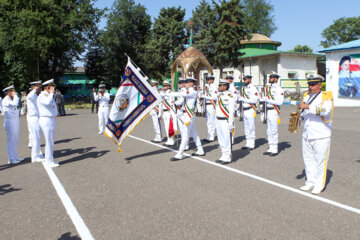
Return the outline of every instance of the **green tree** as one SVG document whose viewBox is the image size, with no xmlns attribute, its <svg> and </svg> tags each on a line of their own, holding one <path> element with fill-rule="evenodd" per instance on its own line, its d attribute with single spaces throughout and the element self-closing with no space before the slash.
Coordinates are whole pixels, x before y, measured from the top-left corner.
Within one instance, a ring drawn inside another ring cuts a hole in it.
<svg viewBox="0 0 360 240">
<path fill-rule="evenodd" d="M 240 64 L 239 58 L 242 54 L 239 50 L 241 42 L 247 35 L 243 27 L 243 12 L 239 0 L 230 0 L 227 2 L 224 0 L 222 0 L 220 5 L 213 1 L 214 6 L 216 11 L 216 26 L 211 32 L 215 40 L 214 60 L 214 64 L 220 69 L 220 77 L 222 77 L 223 68 L 226 66 L 232 66 L 236 67 Z"/>
<path fill-rule="evenodd" d="M 308 53 L 313 53 L 313 48 L 312 50 L 309 46 L 305 45 L 297 45 L 291 50 L 289 51 L 293 52 Z"/>
<path fill-rule="evenodd" d="M 66 0 L 60 1 L 0 0 L 0 73 L 0 86 L 3 87 L 10 84 L 14 84 L 16 88 L 24 88 L 30 82 L 39 78 L 43 80 L 51 78 L 56 78 L 62 75 L 64 71 L 73 69 L 73 65 L 74 61 L 79 60 L 89 39 L 92 37 L 96 30 L 96 25 L 102 15 L 102 11 L 94 7 L 92 1 L 88 0 Z"/>
<path fill-rule="evenodd" d="M 145 45 L 149 37 L 151 25 L 151 17 L 146 13 L 146 9 L 142 4 L 137 4 L 132 0 L 116 0 L 113 5 L 108 17 L 107 24 L 104 31 L 100 32 L 97 38 L 97 40 L 92 43 L 85 58 L 85 69 L 87 76 L 96 78 L 98 82 L 102 81 L 109 86 L 118 86 L 124 71 L 127 61 L 126 53 L 143 71 L 147 63 L 144 59 L 145 49 Z"/>
<path fill-rule="evenodd" d="M 148 66 L 149 77 L 153 77 L 160 80 L 165 77 L 170 77 L 171 65 L 178 56 L 184 49 L 184 44 L 186 43 L 185 32 L 185 22 L 184 24 L 185 9 L 181 9 L 181 7 L 171 7 L 167 8 L 162 8 L 160 11 L 159 16 L 155 19 L 150 40 L 147 46 L 147 51 L 146 58 Z"/>
<path fill-rule="evenodd" d="M 334 23 L 327 28 L 322 31 L 321 35 L 324 39 L 325 40 L 321 41 L 321 45 L 325 48 L 347 42 L 359 39 L 360 37 L 360 17 L 352 17 L 346 18 L 342 17 L 334 21 Z"/>
<path fill-rule="evenodd" d="M 244 5 L 244 19 L 243 17 L 245 31 L 249 33 L 256 33 L 263 34 L 269 37 L 272 35 L 277 28 L 274 22 L 274 16 L 272 15 L 274 8 L 268 0 L 241 0 L 241 4 Z"/>
<path fill-rule="evenodd" d="M 193 46 L 199 50 L 208 58 L 209 62 L 213 63 L 214 53 L 214 39 L 211 34 L 211 29 L 214 29 L 216 26 L 216 21 L 215 17 L 216 17 L 214 10 L 209 3 L 205 0 L 201 0 L 200 4 L 195 9 L 192 13 L 192 17 L 190 18 L 190 22 L 192 22 L 193 30 Z M 188 29 L 189 32 L 189 26 Z"/>
</svg>

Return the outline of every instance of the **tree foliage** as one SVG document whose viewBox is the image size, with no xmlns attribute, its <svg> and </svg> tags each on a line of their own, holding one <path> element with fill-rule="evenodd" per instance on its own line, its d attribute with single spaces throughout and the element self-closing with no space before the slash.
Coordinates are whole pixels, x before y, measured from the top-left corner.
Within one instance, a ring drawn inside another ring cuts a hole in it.
<svg viewBox="0 0 360 240">
<path fill-rule="evenodd" d="M 297 45 L 290 51 L 294 52 L 307 53 L 313 53 L 313 48 L 312 50 L 309 46 L 305 45 Z"/>
<path fill-rule="evenodd" d="M 324 39 L 325 40 L 321 41 L 321 45 L 325 48 L 347 42 L 359 39 L 360 37 L 360 17 L 352 17 L 346 18 L 342 17 L 334 21 L 334 23 L 327 28 L 323 30 L 321 34 Z"/>
<path fill-rule="evenodd" d="M 215 20 L 216 15 L 214 10 L 209 3 L 205 0 L 201 0 L 200 4 L 193 10 L 192 15 L 190 22 L 192 22 L 193 28 L 193 45 L 206 56 L 209 62 L 213 62 L 215 48 L 214 45 L 215 40 L 211 33 L 211 29 L 214 29 L 216 26 L 216 18 Z M 188 30 L 189 32 L 189 27 Z"/>
<path fill-rule="evenodd" d="M 216 27 L 210 31 L 211 33 L 216 40 L 214 44 L 215 49 L 214 52 L 214 64 L 220 68 L 220 77 L 222 74 L 222 69 L 226 66 L 232 66 L 236 67 L 240 64 L 239 57 L 243 54 L 238 51 L 240 47 L 241 42 L 247 35 L 243 27 L 243 12 L 239 0 L 231 0 L 227 1 L 223 0 L 219 4 L 213 1 L 215 9 L 216 17 Z"/>
<path fill-rule="evenodd" d="M 184 23 L 185 10 L 180 7 L 171 7 L 167 8 L 162 8 L 160 11 L 159 16 L 155 19 L 151 33 L 151 37 L 147 45 L 146 50 L 147 69 L 149 73 L 149 77 L 153 77 L 159 80 L 165 77 L 170 77 L 171 66 L 176 59 L 184 49 L 184 44 L 186 43 L 185 30 L 185 21 Z"/>
<path fill-rule="evenodd" d="M 146 9 L 142 4 L 137 4 L 132 0 L 116 0 L 113 5 L 111 11 L 108 15 L 107 24 L 104 31 L 98 33 L 97 39 L 93 41 L 86 56 L 85 69 L 86 73 L 89 78 L 95 78 L 98 82 L 102 81 L 110 86 L 117 86 L 122 76 L 127 60 L 126 54 L 131 57 L 132 60 L 143 69 L 146 64 L 143 57 L 145 54 L 145 45 L 149 37 L 151 25 L 151 17 L 146 13 Z"/>
<path fill-rule="evenodd" d="M 84 50 L 86 44 L 96 31 L 96 23 L 99 21 L 102 11 L 95 8 L 90 0 L 77 0 L 45 1 L 37 0 L 33 1 L 27 0 L 0 0 L 0 86 L 3 87 L 10 84 L 15 84 L 15 88 L 24 88 L 26 84 L 39 78 L 43 80 L 61 76 L 65 70 L 71 70 L 75 60 L 79 60 L 81 54 Z M 38 74 L 38 64 L 39 66 L 39 77 Z"/>
<path fill-rule="evenodd" d="M 257 33 L 265 35 L 269 37 L 274 33 L 277 28 L 274 22 L 274 16 L 272 15 L 274 8 L 268 0 L 241 0 L 241 4 L 244 5 L 244 19 L 243 17 L 245 31 L 249 33 Z"/>
</svg>

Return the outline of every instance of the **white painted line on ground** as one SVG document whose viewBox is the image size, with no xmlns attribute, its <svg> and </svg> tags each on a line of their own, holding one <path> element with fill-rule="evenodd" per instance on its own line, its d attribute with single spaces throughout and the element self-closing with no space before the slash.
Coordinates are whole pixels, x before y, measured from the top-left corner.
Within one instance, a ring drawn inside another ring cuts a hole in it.
<svg viewBox="0 0 360 240">
<path fill-rule="evenodd" d="M 47 166 L 43 163 L 43 165 L 45 169 L 48 174 L 53 185 L 66 210 L 72 221 L 76 229 L 79 234 L 81 239 L 86 240 L 92 240 L 94 239 L 85 223 L 72 202 L 61 183 L 54 172 L 53 169 Z"/>
<path fill-rule="evenodd" d="M 184 153 L 185 156 L 189 156 L 194 159 L 222 168 L 242 175 L 261 181 L 278 187 L 305 196 L 319 201 L 324 202 L 337 207 L 350 211 L 355 213 L 360 214 L 360 209 L 355 208 L 335 201 L 306 192 L 287 186 L 264 178 L 233 168 L 213 162 L 200 157 L 192 156 L 189 154 Z M 168 150 L 173 152 L 177 152 L 177 150 L 172 149 L 168 147 L 158 144 L 154 143 L 150 141 L 146 140 L 130 135 L 129 136 L 137 140 L 145 142 L 161 148 L 168 149 Z"/>
</svg>

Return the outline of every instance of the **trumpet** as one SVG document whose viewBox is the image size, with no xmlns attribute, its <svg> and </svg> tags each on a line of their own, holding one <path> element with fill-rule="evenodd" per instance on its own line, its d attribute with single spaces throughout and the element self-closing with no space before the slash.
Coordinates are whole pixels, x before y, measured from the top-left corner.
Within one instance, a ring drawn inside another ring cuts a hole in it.
<svg viewBox="0 0 360 240">
<path fill-rule="evenodd" d="M 296 111 L 290 113 L 291 118 L 289 120 L 289 124 L 288 129 L 290 133 L 297 133 L 300 121 L 301 113 L 302 113 L 302 109 L 299 108 L 299 105 Z M 304 97 L 307 92 L 305 92 L 301 95 L 299 103 L 300 104 L 301 103 L 303 102 Z"/>
</svg>

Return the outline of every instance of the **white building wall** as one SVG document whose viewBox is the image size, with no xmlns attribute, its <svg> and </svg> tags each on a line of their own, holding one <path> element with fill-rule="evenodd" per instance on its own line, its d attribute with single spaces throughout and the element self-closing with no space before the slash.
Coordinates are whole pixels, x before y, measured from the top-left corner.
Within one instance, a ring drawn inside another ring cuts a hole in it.
<svg viewBox="0 0 360 240">
<path fill-rule="evenodd" d="M 312 56 L 313 55 L 306 55 L 308 56 L 293 54 L 280 54 L 279 62 L 278 67 L 278 74 L 280 75 L 280 79 L 288 79 L 288 73 L 291 72 L 296 72 L 297 74 L 297 79 L 305 79 L 305 75 L 308 73 L 317 73 L 317 62 L 316 64 L 317 57 L 316 55 Z"/>
<path fill-rule="evenodd" d="M 334 100 L 334 105 L 337 106 L 360 106 L 360 99 L 354 99 L 338 98 L 339 84 L 339 63 L 342 57 L 348 55 L 355 54 L 359 54 L 360 52 L 360 48 L 358 49 L 346 50 L 342 50 L 331 52 L 327 52 L 326 55 L 326 89 L 327 91 L 331 91 L 333 92 Z"/>
<path fill-rule="evenodd" d="M 264 76 L 264 72 L 266 76 L 267 81 L 269 78 L 269 73 L 272 71 L 278 72 L 278 70 L 277 68 L 279 56 L 274 56 L 272 57 L 268 57 L 259 59 L 259 66 L 260 64 L 259 73 L 259 78 L 257 79 L 258 85 L 259 85 L 263 86 Z"/>
</svg>

